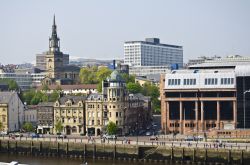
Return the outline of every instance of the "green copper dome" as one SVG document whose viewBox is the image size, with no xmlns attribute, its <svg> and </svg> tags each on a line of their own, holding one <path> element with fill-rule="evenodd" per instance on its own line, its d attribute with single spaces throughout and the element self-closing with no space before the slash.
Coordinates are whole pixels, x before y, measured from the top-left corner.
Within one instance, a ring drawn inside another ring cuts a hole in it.
<svg viewBox="0 0 250 165">
<path fill-rule="evenodd" d="M 115 70 L 111 73 L 110 78 L 110 80 L 113 81 L 123 81 L 123 79 L 120 73 L 116 70 Z"/>
</svg>

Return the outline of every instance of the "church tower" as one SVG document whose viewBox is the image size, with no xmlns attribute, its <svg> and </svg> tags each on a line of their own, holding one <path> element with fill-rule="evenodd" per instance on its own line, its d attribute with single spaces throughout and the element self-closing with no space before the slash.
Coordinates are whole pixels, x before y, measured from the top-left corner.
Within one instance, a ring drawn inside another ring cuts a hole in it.
<svg viewBox="0 0 250 165">
<path fill-rule="evenodd" d="M 60 52 L 60 40 L 57 35 L 57 28 L 55 18 L 55 14 L 54 16 L 52 28 L 52 34 L 50 38 L 49 39 L 49 50 L 46 54 L 46 69 L 47 75 L 49 78 L 53 78 L 58 79 L 60 78 L 60 68 L 63 67 L 63 54 L 64 53 Z"/>
</svg>

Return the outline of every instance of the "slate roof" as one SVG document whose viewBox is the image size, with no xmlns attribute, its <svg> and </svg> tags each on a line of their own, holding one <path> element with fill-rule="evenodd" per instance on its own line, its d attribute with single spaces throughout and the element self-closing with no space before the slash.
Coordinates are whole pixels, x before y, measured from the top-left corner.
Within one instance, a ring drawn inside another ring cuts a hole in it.
<svg viewBox="0 0 250 165">
<path fill-rule="evenodd" d="M 72 102 L 72 104 L 76 104 L 80 101 L 82 101 L 86 100 L 86 96 L 72 96 L 66 95 L 68 96 L 64 96 L 60 98 L 59 97 L 59 102 L 62 106 L 64 104 L 69 100 L 73 101 Z"/>
<path fill-rule="evenodd" d="M 16 92 L 0 92 L 0 103 L 9 103 L 10 100 L 12 96 L 16 94 Z"/>
</svg>

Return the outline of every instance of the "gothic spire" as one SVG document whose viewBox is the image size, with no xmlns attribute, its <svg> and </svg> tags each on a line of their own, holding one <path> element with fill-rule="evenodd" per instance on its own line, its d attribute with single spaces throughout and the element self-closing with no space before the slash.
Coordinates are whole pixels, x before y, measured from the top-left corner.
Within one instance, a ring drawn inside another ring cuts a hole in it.
<svg viewBox="0 0 250 165">
<path fill-rule="evenodd" d="M 55 21 L 56 23 L 55 19 L 55 15 L 54 14 L 53 21 L 52 30 L 52 34 L 49 40 L 50 41 L 49 45 L 50 49 L 50 51 L 54 52 L 55 51 L 59 51 L 60 47 L 60 40 L 57 36 L 57 27 Z"/>
</svg>

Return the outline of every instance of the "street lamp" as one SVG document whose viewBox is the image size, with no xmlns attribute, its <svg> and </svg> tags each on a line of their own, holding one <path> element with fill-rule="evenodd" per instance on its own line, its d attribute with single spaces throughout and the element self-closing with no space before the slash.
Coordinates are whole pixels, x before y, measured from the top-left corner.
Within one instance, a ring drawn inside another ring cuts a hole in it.
<svg viewBox="0 0 250 165">
<path fill-rule="evenodd" d="M 245 121 L 246 116 L 245 115 L 246 115 L 246 111 L 245 98 L 246 93 L 250 93 L 250 89 L 245 91 L 244 90 L 243 97 L 243 102 L 244 114 L 244 130 L 246 125 L 246 119 Z"/>
</svg>

